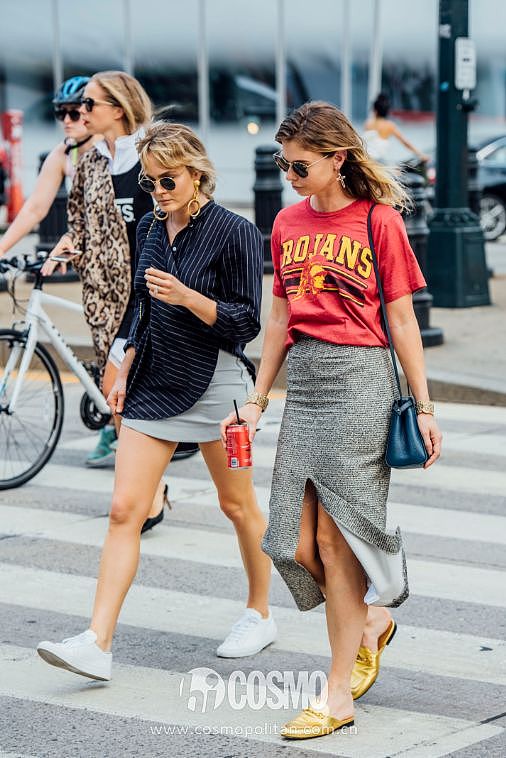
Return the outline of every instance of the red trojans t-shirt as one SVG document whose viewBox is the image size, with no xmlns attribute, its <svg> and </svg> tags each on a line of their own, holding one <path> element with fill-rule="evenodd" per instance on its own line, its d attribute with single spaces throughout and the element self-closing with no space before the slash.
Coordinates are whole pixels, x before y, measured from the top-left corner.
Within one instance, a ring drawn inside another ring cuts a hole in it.
<svg viewBox="0 0 506 758">
<path fill-rule="evenodd" d="M 367 216 L 372 203 L 368 200 L 357 200 L 341 210 L 333 212 L 316 212 L 307 199 L 280 211 L 273 225 L 271 244 L 274 269 L 273 295 L 288 299 L 289 314 L 287 347 L 291 346 L 302 334 L 336 344 L 371 346 L 388 346 L 381 322 L 381 310 L 371 252 L 368 243 Z M 390 206 L 378 204 L 373 210 L 372 224 L 374 243 L 386 302 L 390 302 L 425 287 L 426 283 L 410 245 L 401 215 Z"/>
</svg>

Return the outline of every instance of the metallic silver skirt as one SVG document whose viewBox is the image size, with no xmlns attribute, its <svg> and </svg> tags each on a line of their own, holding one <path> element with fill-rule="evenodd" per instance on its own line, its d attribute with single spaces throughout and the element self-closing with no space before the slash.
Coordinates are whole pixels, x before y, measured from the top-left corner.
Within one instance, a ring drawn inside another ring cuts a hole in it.
<svg viewBox="0 0 506 758">
<path fill-rule="evenodd" d="M 386 531 L 386 511 L 390 472 L 383 459 L 394 392 L 393 371 L 388 351 L 381 347 L 338 345 L 304 337 L 292 346 L 288 355 L 287 398 L 279 438 L 271 491 L 269 523 L 262 546 L 273 561 L 301 610 L 308 610 L 323 602 L 324 598 L 317 584 L 305 567 L 295 561 L 295 552 L 298 545 L 303 497 L 307 479 L 314 484 L 319 501 L 331 516 L 361 563 L 368 579 L 368 591 L 364 599 L 368 604 L 398 606 L 408 597 L 407 575 L 400 531 Z"/>
</svg>

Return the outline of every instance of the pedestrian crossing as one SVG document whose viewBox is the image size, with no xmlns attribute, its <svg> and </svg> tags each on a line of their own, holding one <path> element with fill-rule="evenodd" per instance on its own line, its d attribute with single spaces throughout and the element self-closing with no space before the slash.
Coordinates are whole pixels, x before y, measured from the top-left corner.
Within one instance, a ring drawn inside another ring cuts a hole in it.
<svg viewBox="0 0 506 758">
<path fill-rule="evenodd" d="M 459 678 L 464 670 L 467 679 L 501 685 L 505 680 L 506 643 L 500 640 L 410 626 L 399 626 L 395 646 L 385 651 L 383 659 L 385 665 L 408 670 L 417 670 L 422 660 L 425 672 Z M 173 634 L 186 635 L 208 638 L 218 641 L 227 634 L 230 620 L 240 615 L 243 602 L 217 597 L 205 597 L 191 593 L 134 585 L 130 592 L 122 610 L 121 621 L 132 626 L 155 629 Z M 63 576 L 56 572 L 37 570 L 0 564 L 0 602 L 86 617 L 96 580 L 83 576 Z M 272 605 L 280 635 L 271 649 L 302 654 L 307 651 L 310 639 L 312 655 L 325 656 L 329 655 L 329 647 L 321 612 L 305 613 L 303 624 L 298 610 Z M 484 647 L 489 649 L 485 661 L 481 651 Z"/>
<path fill-rule="evenodd" d="M 432 597 L 480 603 L 500 607 L 504 607 L 504 589 L 501 582 L 502 572 L 493 570 L 460 565 L 445 565 L 445 572 L 441 572 L 441 565 L 415 559 L 410 560 L 410 584 L 412 593 Z M 240 568 L 242 564 L 235 534 L 215 532 L 210 540 L 209 531 L 203 530 L 164 526 L 144 539 L 142 545 L 142 554 L 176 559 L 219 566 Z M 100 547 L 103 543 L 107 527 L 107 520 L 102 517 L 90 519 L 48 511 L 41 512 L 33 509 L 4 506 L 2 513 L 4 534 L 35 536 L 41 539 L 57 540 L 72 544 Z M 504 529 L 506 525 L 506 518 L 490 517 Z"/>
<path fill-rule="evenodd" d="M 56 752 L 36 735 L 0 733 L 0 755 L 62 755 L 138 756 L 133 742 L 122 742 L 119 722 L 145 731 L 146 755 L 275 755 L 282 746 L 293 756 L 315 754 L 378 758 L 394 755 L 434 758 L 446 755 L 498 755 L 506 753 L 505 704 L 506 684 L 505 569 L 496 559 L 506 542 L 506 492 L 506 409 L 446 404 L 438 406 L 447 457 L 429 471 L 393 472 L 389 528 L 398 526 L 418 549 L 407 557 L 411 598 L 392 613 L 400 625 L 394 641 L 382 656 L 382 671 L 377 684 L 356 704 L 356 732 L 285 746 L 278 728 L 292 715 L 292 708 L 236 707 L 226 699 L 218 708 L 199 712 L 189 708 L 187 694 L 193 668 L 206 666 L 229 683 L 233 672 L 327 670 L 329 655 L 323 607 L 301 615 L 279 577 L 273 575 L 273 610 L 279 632 L 276 642 L 256 657 L 236 660 L 219 659 L 213 654 L 244 606 L 242 564 L 233 529 L 217 507 L 217 499 L 200 456 L 173 464 L 167 474 L 172 509 L 162 524 L 142 538 L 141 568 L 122 610 L 116 642 L 113 682 L 97 684 L 46 666 L 34 653 L 35 642 L 43 638 L 61 639 L 83 630 L 89 617 L 95 588 L 98 556 L 107 527 L 106 510 L 113 483 L 112 469 L 89 470 L 75 462 L 94 446 L 95 437 L 76 428 L 64 434 L 54 460 L 22 489 L 0 494 L 0 621 L 0 705 L 14 699 L 35 724 L 43 708 L 54 720 L 60 712 L 73 713 L 76 723 L 94 725 L 103 732 L 100 750 L 92 741 L 85 752 Z M 256 489 L 260 506 L 266 514 L 282 400 L 272 402 L 264 431 L 257 438 L 254 451 Z M 471 633 L 464 622 L 444 618 L 447 612 L 475 618 Z M 444 556 L 436 558 L 423 547 L 432 541 L 445 546 Z M 261 701 L 263 683 L 256 681 L 254 698 Z M 203 733 L 216 736 L 206 742 L 195 748 Z"/>
<path fill-rule="evenodd" d="M 202 726 L 202 718 L 188 710 L 184 702 L 172 693 L 179 693 L 182 675 L 148 668 L 120 665 L 114 667 L 114 686 L 76 687 L 63 672 L 57 671 L 52 684 L 38 676 L 38 665 L 31 650 L 14 646 L 0 646 L 0 661 L 11 684 L 13 696 L 64 706 L 71 703 L 73 707 L 106 714 L 123 714 L 132 718 L 142 719 L 159 724 L 167 724 L 167 711 L 170 706 L 171 722 L 197 728 Z M 313 740 L 310 744 L 310 752 L 338 755 L 349 755 L 372 758 L 388 755 L 378 744 L 383 744 L 398 755 L 420 758 L 436 758 L 460 747 L 496 736 L 502 731 L 491 725 L 476 725 L 462 719 L 426 715 L 400 709 L 388 709 L 377 706 L 361 709 L 361 731 L 356 734 L 331 735 L 324 740 Z M 206 727 L 219 729 L 225 723 L 240 734 L 252 730 L 258 741 L 280 740 L 278 735 L 264 734 L 265 713 L 228 708 L 206 717 Z M 430 734 L 431 744 L 414 747 L 422 734 Z M 392 737 L 392 723 L 402 724 L 401 729 Z M 298 751 L 292 747 L 288 754 L 295 755 Z M 262 754 L 262 747 L 257 745 L 255 752 Z M 357 751 L 354 743 L 361 741 Z"/>
</svg>

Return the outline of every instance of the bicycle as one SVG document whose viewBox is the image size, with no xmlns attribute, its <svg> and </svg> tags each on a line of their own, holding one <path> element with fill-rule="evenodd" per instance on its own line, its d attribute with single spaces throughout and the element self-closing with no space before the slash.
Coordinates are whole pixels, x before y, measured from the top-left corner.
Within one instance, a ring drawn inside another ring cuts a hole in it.
<svg viewBox="0 0 506 758">
<path fill-rule="evenodd" d="M 99 373 L 95 364 L 79 361 L 43 308 L 46 303 L 83 314 L 82 306 L 66 299 L 47 294 L 43 290 L 44 279 L 40 271 L 47 254 L 31 259 L 27 256 L 0 260 L 0 275 L 13 269 L 34 274 L 34 284 L 23 320 L 14 322 L 10 329 L 0 329 L 0 490 L 18 487 L 30 480 L 43 468 L 53 455 L 61 433 L 64 415 L 64 396 L 59 370 L 49 351 L 39 340 L 40 331 L 44 333 L 71 372 L 77 377 L 85 390 L 80 402 L 80 414 L 83 422 L 91 431 L 101 429 L 110 420 L 110 409 L 98 386 Z M 12 287 L 9 291 L 16 306 L 14 277 Z"/>
</svg>

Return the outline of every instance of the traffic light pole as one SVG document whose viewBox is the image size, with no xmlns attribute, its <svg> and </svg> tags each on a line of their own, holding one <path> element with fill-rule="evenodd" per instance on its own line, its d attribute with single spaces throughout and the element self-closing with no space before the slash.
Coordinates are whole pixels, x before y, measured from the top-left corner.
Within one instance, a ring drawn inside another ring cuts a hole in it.
<svg viewBox="0 0 506 758">
<path fill-rule="evenodd" d="M 490 304 L 484 240 L 478 217 L 468 208 L 468 163 L 467 148 L 468 114 L 475 106 L 468 93 L 474 88 L 475 71 L 474 50 L 468 36 L 468 0 L 439 0 L 439 69 L 437 101 L 436 208 L 429 224 L 428 255 L 428 285 L 434 299 L 434 307 L 466 307 Z"/>
</svg>

